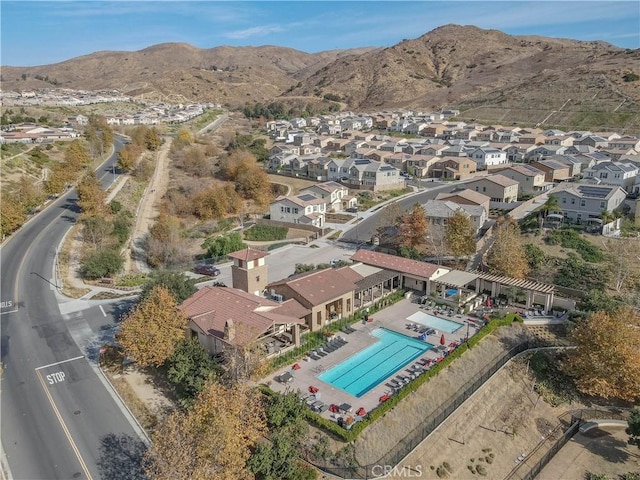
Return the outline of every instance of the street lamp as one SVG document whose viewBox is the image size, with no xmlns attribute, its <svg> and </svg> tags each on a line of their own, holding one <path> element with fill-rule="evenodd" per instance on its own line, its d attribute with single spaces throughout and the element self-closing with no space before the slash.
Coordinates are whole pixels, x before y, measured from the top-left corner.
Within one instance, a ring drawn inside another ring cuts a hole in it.
<svg viewBox="0 0 640 480">
<path fill-rule="evenodd" d="M 468 319 L 466 323 L 467 325 L 466 338 L 465 343 L 468 343 L 469 335 L 469 323 Z"/>
<path fill-rule="evenodd" d="M 115 183 L 116 179 L 115 174 L 115 164 L 112 164 L 112 174 L 113 176 L 112 183 Z"/>
</svg>

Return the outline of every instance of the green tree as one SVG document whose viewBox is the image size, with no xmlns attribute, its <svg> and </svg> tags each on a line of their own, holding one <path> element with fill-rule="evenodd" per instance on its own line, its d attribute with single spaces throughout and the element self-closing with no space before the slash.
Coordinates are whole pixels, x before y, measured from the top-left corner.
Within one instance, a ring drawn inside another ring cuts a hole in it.
<svg viewBox="0 0 640 480">
<path fill-rule="evenodd" d="M 140 302 L 146 300 L 149 296 L 151 292 L 155 287 L 160 286 L 164 287 L 173 297 L 177 304 L 181 304 L 185 300 L 194 294 L 197 290 L 194 279 L 189 278 L 183 273 L 164 270 L 160 270 L 153 273 L 151 277 L 143 284 L 139 298 Z"/>
<path fill-rule="evenodd" d="M 546 256 L 543 250 L 535 244 L 530 243 L 523 246 L 526 258 L 530 268 L 533 270 L 540 268 L 544 264 L 546 260 Z"/>
<path fill-rule="evenodd" d="M 20 227 L 26 220 L 26 214 L 22 206 L 16 202 L 12 197 L 2 198 L 2 204 L 0 210 L 0 238 L 1 238 L 12 233 Z"/>
<path fill-rule="evenodd" d="M 216 379 L 220 374 L 219 365 L 213 360 L 208 352 L 202 347 L 197 338 L 180 341 L 172 355 L 168 358 L 164 364 L 166 371 L 168 380 L 177 386 L 178 393 L 184 403 L 188 405 L 204 387 L 205 383 Z"/>
<path fill-rule="evenodd" d="M 223 256 L 229 253 L 247 248 L 247 245 L 243 242 L 240 233 L 235 232 L 215 237 L 211 237 L 205 240 L 202 245 L 202 248 L 206 250 L 208 257 L 214 258 Z"/>
<path fill-rule="evenodd" d="M 81 171 L 87 166 L 91 164 L 91 159 L 87 151 L 80 140 L 74 140 L 66 147 L 64 158 L 67 165 L 73 171 Z"/>
<path fill-rule="evenodd" d="M 161 286 L 156 286 L 149 294 L 147 298 L 136 305 L 132 311 L 124 318 L 116 338 L 127 354 L 141 366 L 161 366 L 174 352 L 176 347 L 185 337 L 185 329 L 187 325 L 187 320 L 183 313 L 177 308 L 177 303 L 168 290 Z"/>
<path fill-rule="evenodd" d="M 121 271 L 124 264 L 124 259 L 120 253 L 114 250 L 102 250 L 93 253 L 86 258 L 82 265 L 82 269 L 84 276 L 88 279 L 95 279 L 105 277 L 109 277 Z"/>
<path fill-rule="evenodd" d="M 461 257 L 474 254 L 476 250 L 475 235 L 475 227 L 472 218 L 461 209 L 458 209 L 447 221 L 445 228 L 445 241 L 449 249 L 453 255 L 457 259 Z"/>
<path fill-rule="evenodd" d="M 558 199 L 557 195 L 548 195 L 546 202 L 543 205 L 544 214 L 545 218 L 550 212 L 557 212 L 562 211 Z"/>
<path fill-rule="evenodd" d="M 625 306 L 612 312 L 595 312 L 577 324 L 571 333 L 571 337 L 577 348 L 568 351 L 568 358 L 564 365 L 565 371 L 575 378 L 577 388 L 583 393 L 608 398 L 618 398 L 629 401 L 637 401 L 640 397 L 640 325 L 637 313 Z"/>
<path fill-rule="evenodd" d="M 287 392 L 283 394 L 275 394 L 269 398 L 266 409 L 267 419 L 267 424 L 271 433 L 270 437 L 271 443 L 260 443 L 248 463 L 250 469 L 260 478 L 266 480 L 297 480 L 305 478 L 306 470 L 299 464 L 300 458 L 296 447 L 308 430 L 308 426 L 304 419 L 306 406 L 301 402 L 297 392 Z"/>
<path fill-rule="evenodd" d="M 488 254 L 487 261 L 490 271 L 492 274 L 520 279 L 525 278 L 529 271 L 529 267 L 523 246 L 522 246 L 519 227 L 516 222 L 508 220 L 498 224 L 495 231 L 493 244 L 490 249 Z"/>
<path fill-rule="evenodd" d="M 151 151 L 155 151 L 159 149 L 162 142 L 157 130 L 154 126 L 146 132 L 144 140 L 144 144 L 147 149 Z"/>
<path fill-rule="evenodd" d="M 586 295 L 578 304 L 578 308 L 583 311 L 592 312 L 604 311 L 610 313 L 614 312 L 618 308 L 622 306 L 621 303 L 614 298 L 608 295 L 605 291 L 597 289 L 593 289 L 588 291 Z"/>
<path fill-rule="evenodd" d="M 628 421 L 628 427 L 625 432 L 630 436 L 628 443 L 640 447 L 640 407 L 635 407 L 631 412 Z"/>
</svg>

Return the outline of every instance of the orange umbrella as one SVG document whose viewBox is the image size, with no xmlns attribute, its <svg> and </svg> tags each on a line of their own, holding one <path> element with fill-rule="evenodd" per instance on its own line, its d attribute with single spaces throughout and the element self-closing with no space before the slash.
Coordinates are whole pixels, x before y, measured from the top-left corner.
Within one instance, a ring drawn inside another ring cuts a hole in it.
<svg viewBox="0 0 640 480">
<path fill-rule="evenodd" d="M 443 345 L 445 345 L 446 341 L 445 339 L 444 332 L 441 336 L 440 340 L 440 344 Z"/>
</svg>

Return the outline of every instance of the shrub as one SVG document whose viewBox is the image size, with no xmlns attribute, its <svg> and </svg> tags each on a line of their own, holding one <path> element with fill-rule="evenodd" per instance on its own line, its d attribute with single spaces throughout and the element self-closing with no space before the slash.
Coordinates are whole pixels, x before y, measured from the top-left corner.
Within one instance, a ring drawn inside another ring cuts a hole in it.
<svg viewBox="0 0 640 480">
<path fill-rule="evenodd" d="M 441 465 L 442 466 L 438 466 L 436 470 L 436 473 L 439 478 L 447 478 L 449 475 L 446 469 Z"/>
<path fill-rule="evenodd" d="M 583 260 L 589 262 L 599 262 L 604 260 L 605 256 L 600 248 L 592 244 L 584 238 L 577 232 L 574 230 L 563 229 L 565 230 L 557 230 L 553 231 L 546 237 L 545 241 L 551 245 L 561 245 L 562 247 L 576 250 Z"/>
<path fill-rule="evenodd" d="M 477 465 L 476 470 L 478 474 L 482 476 L 486 476 L 487 472 L 486 467 L 482 465 Z"/>
<path fill-rule="evenodd" d="M 97 279 L 103 277 L 108 277 L 117 273 L 121 270 L 124 264 L 124 259 L 120 253 L 114 250 L 103 250 L 92 254 L 86 259 L 82 265 L 82 272 L 87 279 Z"/>
<path fill-rule="evenodd" d="M 636 81 L 640 79 L 640 75 L 630 72 L 629 73 L 625 73 L 623 76 L 623 80 L 626 82 L 632 82 Z"/>
<path fill-rule="evenodd" d="M 268 241 L 283 240 L 287 238 L 288 228 L 284 227 L 267 225 L 254 225 L 243 233 L 246 240 L 257 241 Z"/>
</svg>

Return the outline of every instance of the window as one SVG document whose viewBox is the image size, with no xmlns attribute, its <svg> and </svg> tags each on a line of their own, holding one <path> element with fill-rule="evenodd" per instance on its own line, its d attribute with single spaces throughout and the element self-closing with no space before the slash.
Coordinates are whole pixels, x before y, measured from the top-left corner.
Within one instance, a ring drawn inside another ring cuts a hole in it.
<svg viewBox="0 0 640 480">
<path fill-rule="evenodd" d="M 581 199 L 580 204 L 581 208 L 582 207 L 586 206 L 586 201 L 583 199 Z"/>
<path fill-rule="evenodd" d="M 485 192 L 486 192 L 486 187 L 483 187 L 482 191 Z"/>
<path fill-rule="evenodd" d="M 260 282 L 260 276 L 258 276 L 260 275 L 256 276 L 256 280 L 254 281 L 259 282 Z"/>
<path fill-rule="evenodd" d="M 562 199 L 562 203 L 565 204 L 566 204 L 566 197 L 563 197 Z"/>
<path fill-rule="evenodd" d="M 600 204 L 600 208 L 603 209 L 607 208 L 606 207 L 606 202 L 604 201 L 603 200 Z"/>
<path fill-rule="evenodd" d="M 571 200 L 571 204 L 575 204 L 575 198 L 572 198 Z"/>
<path fill-rule="evenodd" d="M 316 322 L 318 326 L 322 324 L 322 316 L 321 312 L 317 312 Z"/>
</svg>

